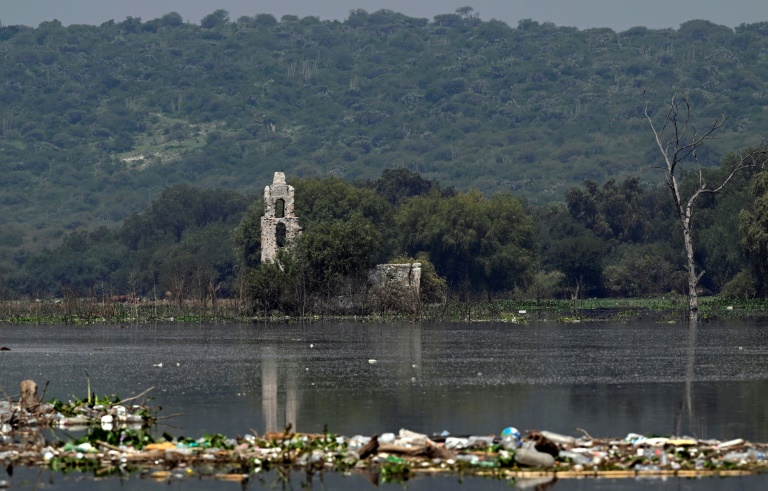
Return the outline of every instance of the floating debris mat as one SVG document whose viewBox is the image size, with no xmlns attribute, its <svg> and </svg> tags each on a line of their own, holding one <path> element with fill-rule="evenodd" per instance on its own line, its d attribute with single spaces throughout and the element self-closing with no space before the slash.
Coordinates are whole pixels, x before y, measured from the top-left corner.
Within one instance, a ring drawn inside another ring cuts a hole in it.
<svg viewBox="0 0 768 491">
<path fill-rule="evenodd" d="M 90 382 L 87 398 L 65 401 L 55 400 L 45 403 L 41 402 L 36 383 L 30 379 L 20 383 L 21 395 L 18 401 L 0 399 L 0 435 L 16 430 L 32 430 L 38 428 L 66 428 L 70 430 L 81 430 L 91 427 L 97 426 L 107 431 L 120 428 L 137 429 L 150 426 L 156 422 L 158 409 L 143 403 L 134 403 L 151 391 L 151 388 L 138 395 L 122 400 L 117 396 L 101 398 L 90 391 Z"/>
<path fill-rule="evenodd" d="M 252 431 L 242 436 L 207 435 L 196 439 L 164 433 L 157 438 L 151 428 L 158 419 L 156 409 L 136 401 L 144 394 L 128 399 L 90 397 L 77 401 L 41 403 L 29 388 L 19 400 L 0 401 L 0 464 L 11 471 L 14 466 L 45 466 L 57 471 L 88 471 L 97 476 L 138 473 L 159 480 L 195 477 L 242 481 L 257 473 L 276 469 L 282 474 L 295 470 L 310 474 L 328 472 L 360 472 L 377 481 L 404 481 L 413 476 L 450 473 L 511 479 L 624 478 L 649 477 L 735 476 L 768 472 L 768 445 L 737 439 L 727 441 L 705 440 L 683 436 L 653 437 L 632 433 L 623 438 L 594 438 L 582 429 L 578 437 L 545 431 L 529 431 L 523 436 L 514 428 L 505 428 L 497 435 L 455 436 L 446 432 L 430 436 L 402 429 L 397 433 L 347 437 L 324 432 L 320 434 L 294 433 L 288 426 L 283 432 L 259 434 Z M 82 428 L 82 436 L 51 439 L 49 428 Z"/>
</svg>

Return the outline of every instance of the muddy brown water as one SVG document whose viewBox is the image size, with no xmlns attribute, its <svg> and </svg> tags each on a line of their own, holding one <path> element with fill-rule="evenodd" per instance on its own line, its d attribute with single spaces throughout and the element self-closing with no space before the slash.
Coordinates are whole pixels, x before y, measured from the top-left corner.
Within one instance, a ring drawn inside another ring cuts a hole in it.
<svg viewBox="0 0 768 491">
<path fill-rule="evenodd" d="M 50 381 L 45 397 L 85 396 L 87 370 L 95 393 L 131 396 L 153 387 L 150 403 L 164 406 L 161 415 L 184 414 L 165 420 L 158 430 L 194 437 L 209 433 L 238 434 L 280 429 L 289 421 L 302 432 L 321 432 L 326 425 L 330 432 L 347 435 L 396 432 L 401 428 L 431 434 L 446 430 L 455 435 L 498 434 L 506 425 L 578 435 L 581 427 L 594 436 L 622 437 L 630 432 L 660 435 L 678 434 L 704 438 L 768 441 L 768 324 L 757 322 L 731 321 L 701 322 L 694 330 L 682 323 L 623 322 L 502 324 L 498 323 L 461 324 L 365 323 L 343 322 L 302 324 L 188 324 L 64 326 L 0 326 L 0 344 L 12 350 L 0 352 L 0 385 L 9 395 L 18 392 L 18 381 L 31 377 L 41 386 Z M 747 489 L 768 484 L 768 477 L 653 481 L 653 487 L 674 485 L 678 489 Z M 505 482 L 450 478 L 410 480 L 408 488 L 492 489 L 510 486 Z M 52 474 L 55 487 L 149 486 L 151 482 L 141 479 L 99 481 Z M 635 489 L 646 481 L 581 481 L 556 483 L 557 489 Z M 337 488 L 373 486 L 358 477 L 326 476 L 323 485 Z M 236 485 L 206 481 L 201 489 Z M 264 484 L 252 480 L 248 487 L 270 486 L 267 478 Z"/>
</svg>

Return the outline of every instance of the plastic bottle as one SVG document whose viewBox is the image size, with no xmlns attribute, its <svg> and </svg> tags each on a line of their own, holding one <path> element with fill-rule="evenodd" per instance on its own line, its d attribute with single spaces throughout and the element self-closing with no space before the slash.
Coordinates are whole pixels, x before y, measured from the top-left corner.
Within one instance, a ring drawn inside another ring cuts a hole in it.
<svg viewBox="0 0 768 491">
<path fill-rule="evenodd" d="M 519 448 L 515 454 L 515 459 L 519 464 L 532 467 L 550 467 L 554 466 L 555 461 L 553 456 L 549 454 L 540 452 L 534 449 L 526 448 Z"/>
<path fill-rule="evenodd" d="M 548 431 L 540 431 L 539 434 L 545 438 L 555 443 L 560 445 L 571 446 L 575 445 L 576 441 L 575 437 L 555 433 Z"/>
<path fill-rule="evenodd" d="M 468 446 L 471 447 L 482 448 L 486 448 L 492 446 L 494 442 L 494 437 L 482 436 L 470 436 L 468 439 Z"/>
<path fill-rule="evenodd" d="M 445 447 L 449 449 L 462 449 L 466 448 L 469 444 L 469 439 L 467 438 L 451 437 L 447 437 L 445 441 Z"/>
<path fill-rule="evenodd" d="M 563 450 L 559 452 L 559 458 L 564 459 L 569 459 L 575 464 L 580 465 L 584 465 L 588 464 L 589 460 L 586 456 L 580 453 L 569 451 Z"/>
<path fill-rule="evenodd" d="M 754 450 L 750 450 L 746 452 L 730 452 L 724 455 L 722 459 L 723 461 L 728 462 L 737 463 L 743 461 L 755 461 L 759 460 L 759 453 Z"/>
<path fill-rule="evenodd" d="M 468 463 L 471 465 L 477 465 L 480 461 L 479 457 L 475 455 L 462 455 L 464 454 L 456 456 L 456 460 L 459 461 Z"/>
<path fill-rule="evenodd" d="M 379 437 L 378 441 L 381 443 L 390 444 L 394 443 L 396 438 L 394 434 L 395 433 L 384 433 Z"/>
<path fill-rule="evenodd" d="M 717 448 L 722 449 L 723 449 L 744 444 L 744 440 L 740 438 L 736 439 L 723 442 L 717 445 Z"/>
</svg>

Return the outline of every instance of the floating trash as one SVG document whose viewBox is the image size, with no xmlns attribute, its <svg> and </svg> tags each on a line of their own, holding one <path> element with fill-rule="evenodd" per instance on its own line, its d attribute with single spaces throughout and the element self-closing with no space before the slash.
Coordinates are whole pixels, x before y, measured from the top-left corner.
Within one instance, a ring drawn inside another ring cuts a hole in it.
<svg viewBox="0 0 768 491">
<path fill-rule="evenodd" d="M 158 480 L 175 480 L 207 478 L 243 482 L 252 474 L 279 468 L 282 475 L 296 468 L 307 473 L 332 471 L 343 472 L 364 472 L 389 480 L 404 480 L 419 473 L 452 472 L 463 475 L 485 475 L 518 481 L 588 477 L 627 478 L 654 476 L 664 477 L 735 476 L 768 472 L 768 444 L 748 442 L 740 438 L 726 441 L 702 440 L 686 436 L 647 436 L 631 432 L 624 438 L 594 438 L 585 431 L 579 437 L 547 431 L 530 431 L 523 437 L 515 427 L 506 427 L 497 435 L 454 436 L 447 430 L 431 436 L 405 429 L 371 436 L 356 435 L 350 438 L 330 433 L 314 434 L 292 432 L 290 426 L 281 432 L 255 433 L 233 438 L 218 434 L 193 439 L 169 434 L 155 435 L 148 429 L 156 420 L 156 409 L 136 402 L 148 392 L 124 400 L 97 397 L 91 394 L 86 399 L 42 403 L 27 381 L 27 400 L 0 400 L 0 460 L 7 465 L 46 466 L 56 471 L 137 472 Z M 52 441 L 43 428 L 73 425 L 93 429 L 79 438 L 56 436 Z"/>
</svg>

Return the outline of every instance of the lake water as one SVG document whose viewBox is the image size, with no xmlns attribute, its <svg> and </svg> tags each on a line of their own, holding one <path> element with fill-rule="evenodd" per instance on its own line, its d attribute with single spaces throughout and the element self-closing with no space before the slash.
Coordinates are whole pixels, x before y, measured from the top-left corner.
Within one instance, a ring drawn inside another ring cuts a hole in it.
<svg viewBox="0 0 768 491">
<path fill-rule="evenodd" d="M 496 434 L 509 425 L 524 430 L 543 429 L 576 435 L 581 427 L 595 437 L 623 437 L 628 433 L 689 435 L 701 438 L 768 440 L 768 324 L 751 321 L 701 322 L 694 331 L 686 325 L 634 321 L 569 324 L 533 323 L 520 325 L 489 323 L 464 324 L 364 323 L 344 322 L 301 324 L 171 324 L 118 326 L 0 326 L 0 344 L 12 349 L 0 353 L 0 386 L 9 394 L 16 394 L 19 381 L 31 377 L 41 386 L 50 381 L 45 397 L 85 396 L 87 370 L 94 392 L 129 397 L 152 387 L 150 403 L 163 406 L 162 415 L 183 414 L 163 421 L 170 433 L 196 437 L 206 433 L 240 434 L 281 429 L 289 420 L 299 432 L 321 432 L 326 424 L 330 432 L 347 435 L 395 432 L 402 428 L 430 434 L 446 430 L 454 434 Z M 494 489 L 507 483 L 472 479 L 459 485 L 454 478 L 409 481 L 408 488 L 418 486 L 465 489 Z M 704 480 L 691 481 L 671 480 L 676 489 L 742 489 L 748 479 Z M 644 482 L 581 481 L 557 483 L 557 489 L 635 489 Z M 347 478 L 326 476 L 325 486 L 359 487 Z M 57 477 L 57 487 L 64 489 L 72 478 Z M 137 486 L 148 485 L 144 479 L 133 479 Z"/>
</svg>

